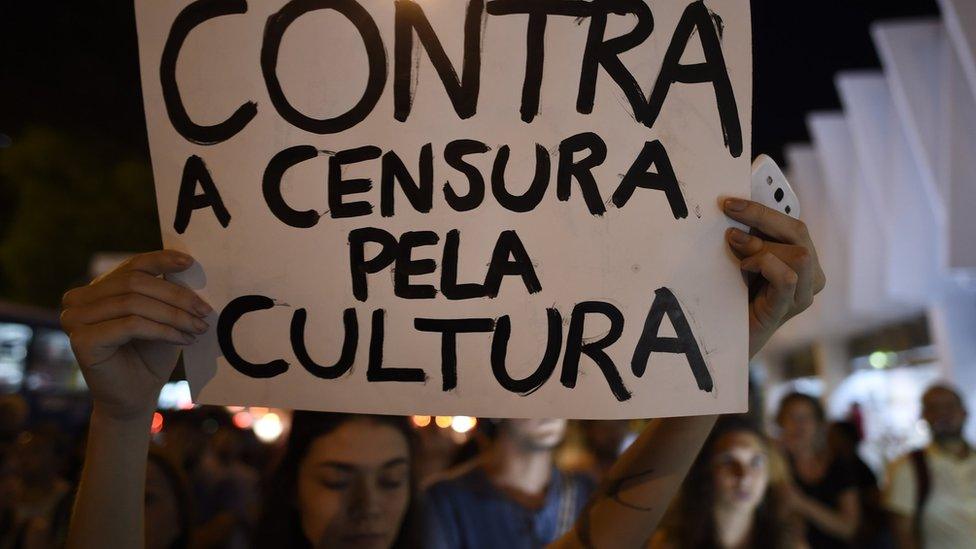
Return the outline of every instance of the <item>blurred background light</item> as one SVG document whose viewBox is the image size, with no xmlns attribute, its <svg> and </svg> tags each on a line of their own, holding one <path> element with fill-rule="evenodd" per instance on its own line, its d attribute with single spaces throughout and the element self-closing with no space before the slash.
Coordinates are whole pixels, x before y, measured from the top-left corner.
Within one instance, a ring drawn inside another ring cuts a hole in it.
<svg viewBox="0 0 976 549">
<path fill-rule="evenodd" d="M 888 354 L 882 351 L 875 351 L 869 355 L 869 363 L 872 368 L 877 369 L 881 369 L 885 368 L 888 364 Z"/>
<path fill-rule="evenodd" d="M 467 416 L 454 416 L 450 427 L 457 433 L 466 433 L 475 427 L 477 422 L 476 418 Z"/>
<path fill-rule="evenodd" d="M 234 425 L 239 429 L 246 429 L 251 428 L 254 423 L 254 419 L 250 412 L 244 411 L 239 411 L 233 415 L 232 420 Z"/>
<path fill-rule="evenodd" d="M 273 443 L 280 437 L 283 431 L 283 425 L 280 417 L 276 413 L 268 412 L 254 422 L 253 429 L 256 437 L 263 442 L 268 443 Z"/>
</svg>

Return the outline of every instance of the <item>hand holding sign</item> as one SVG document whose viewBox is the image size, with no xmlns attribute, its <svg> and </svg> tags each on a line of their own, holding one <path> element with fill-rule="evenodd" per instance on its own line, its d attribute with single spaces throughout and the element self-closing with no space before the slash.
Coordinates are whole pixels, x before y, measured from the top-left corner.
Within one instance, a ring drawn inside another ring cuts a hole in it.
<svg viewBox="0 0 976 549">
<path fill-rule="evenodd" d="M 749 326 L 750 356 L 755 355 L 781 325 L 810 306 L 814 296 L 824 288 L 826 279 L 805 223 L 756 202 L 738 199 L 728 199 L 723 202 L 723 209 L 729 217 L 759 231 L 758 237 L 735 228 L 727 230 L 727 238 L 731 249 L 740 260 L 740 268 L 744 271 L 762 275 L 749 301 Z"/>
<path fill-rule="evenodd" d="M 187 288 L 162 279 L 158 275 L 181 272 L 190 267 L 194 261 L 189 256 L 175 251 L 160 251 L 136 256 L 86 286 L 68 291 L 63 298 L 62 326 L 70 336 L 72 348 L 79 363 L 97 408 L 117 419 L 141 418 L 155 410 L 156 399 L 163 385 L 169 378 L 177 359 L 178 346 L 191 343 L 209 327 L 202 318 L 212 310 L 204 301 Z"/>
</svg>

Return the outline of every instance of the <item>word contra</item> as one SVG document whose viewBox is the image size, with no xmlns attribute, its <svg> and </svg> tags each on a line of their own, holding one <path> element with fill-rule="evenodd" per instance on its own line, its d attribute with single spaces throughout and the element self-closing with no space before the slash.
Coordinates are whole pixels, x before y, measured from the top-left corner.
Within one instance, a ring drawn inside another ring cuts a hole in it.
<svg viewBox="0 0 976 549">
<path fill-rule="evenodd" d="M 602 68 L 624 93 L 636 121 L 651 129 L 658 117 L 671 87 L 675 83 L 712 83 L 723 135 L 731 156 L 740 157 L 743 147 L 738 111 L 720 42 L 718 24 L 702 1 L 688 3 L 673 34 L 651 92 L 646 98 L 636 78 L 619 57 L 645 42 L 655 29 L 651 8 L 642 0 L 488 0 L 469 0 L 464 21 L 464 52 L 460 78 L 419 3 L 411 0 L 399 0 L 395 3 L 394 64 L 394 118 L 403 123 L 409 116 L 417 83 L 414 64 L 415 34 L 430 59 L 460 120 L 476 115 L 480 88 L 484 16 L 527 15 L 526 57 L 520 110 L 522 122 L 531 123 L 538 112 L 544 65 L 546 24 L 550 15 L 590 20 L 580 71 L 576 110 L 583 115 L 593 111 L 597 77 Z M 357 0 L 292 0 L 267 19 L 259 61 L 267 90 L 277 113 L 293 126 L 317 134 L 335 134 L 353 127 L 369 116 L 382 95 L 388 76 L 387 55 L 382 36 L 371 14 Z M 368 61 L 368 78 L 360 101 L 341 115 L 319 120 L 299 111 L 287 100 L 278 78 L 277 67 L 280 45 L 290 25 L 307 13 L 323 10 L 333 10 L 353 23 L 362 39 Z M 230 117 L 214 125 L 200 125 L 191 119 L 183 103 L 176 78 L 177 59 L 191 30 L 216 17 L 247 13 L 246 0 L 199 0 L 184 8 L 176 18 L 166 40 L 159 71 L 166 111 L 173 126 L 186 140 L 206 146 L 222 142 L 242 131 L 258 112 L 257 104 L 251 100 L 238 107 Z M 605 34 L 609 15 L 631 15 L 637 20 L 629 33 L 609 38 Z M 682 56 L 692 38 L 699 40 L 705 60 L 701 63 L 681 64 Z"/>
</svg>

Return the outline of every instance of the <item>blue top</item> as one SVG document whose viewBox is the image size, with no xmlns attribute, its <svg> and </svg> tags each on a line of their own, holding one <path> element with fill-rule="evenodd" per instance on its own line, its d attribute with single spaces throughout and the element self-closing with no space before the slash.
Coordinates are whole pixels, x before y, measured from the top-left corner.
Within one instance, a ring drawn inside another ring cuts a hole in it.
<svg viewBox="0 0 976 549">
<path fill-rule="evenodd" d="M 562 473 L 554 467 L 542 507 L 535 510 L 525 508 L 508 497 L 491 483 L 482 467 L 476 465 L 462 470 L 452 476 L 431 485 L 425 492 L 426 534 L 426 547 L 434 549 L 473 549 L 486 548 L 525 549 L 541 547 L 553 541 L 570 529 L 587 502 L 595 484 L 586 476 Z"/>
</svg>

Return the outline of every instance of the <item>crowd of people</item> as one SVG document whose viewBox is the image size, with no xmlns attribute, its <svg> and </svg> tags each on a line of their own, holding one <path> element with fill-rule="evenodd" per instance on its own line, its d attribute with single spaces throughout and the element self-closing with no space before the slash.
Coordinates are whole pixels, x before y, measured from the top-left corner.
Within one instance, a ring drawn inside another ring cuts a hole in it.
<svg viewBox="0 0 976 549">
<path fill-rule="evenodd" d="M 193 292 L 158 276 L 187 269 L 193 258 L 174 251 L 138 255 L 115 270 L 65 295 L 62 319 L 94 401 L 89 428 L 73 445 L 44 430 L 5 429 L 0 466 L 0 549 L 11 547 L 362 547 L 505 548 L 538 547 L 966 547 L 976 536 L 976 455 L 961 436 L 966 413 L 962 397 L 948 386 L 935 386 L 925 393 L 922 412 L 932 431 L 933 445 L 893 463 L 882 487 L 856 454 L 857 425 L 828 423 L 819 399 L 796 392 L 781 401 L 771 437 L 755 416 L 656 418 L 633 432 L 618 422 L 583 422 L 577 426 L 592 455 L 576 471 L 556 465 L 569 423 L 565 419 L 483 419 L 467 445 L 449 452 L 404 417 L 295 411 L 284 445 L 266 448 L 208 407 L 172 415 L 156 438 L 149 431 L 159 389 L 171 375 L 180 347 L 208 328 L 202 320 L 211 308 Z M 742 269 L 760 275 L 750 300 L 750 355 L 754 355 L 781 324 L 808 306 L 825 281 L 803 223 L 751 202 L 731 199 L 724 204 L 725 214 L 758 230 L 754 236 L 732 228 L 726 238 Z"/>
<path fill-rule="evenodd" d="M 237 428 L 223 407 L 166 412 L 166 428 L 153 437 L 145 470 L 145 546 L 149 548 L 346 547 L 543 547 L 578 527 L 595 492 L 613 490 L 627 506 L 626 484 L 612 487 L 612 465 L 636 434 L 632 422 L 519 419 L 482 420 L 461 446 L 434 425 L 419 427 L 408 418 L 297 411 L 283 444 L 269 446 L 258 441 L 251 430 Z M 819 399 L 796 391 L 783 398 L 774 417 L 774 438 L 752 414 L 719 417 L 659 524 L 640 546 L 655 548 L 743 547 L 798 548 L 863 547 L 867 548 L 966 547 L 976 538 L 976 454 L 961 436 L 967 413 L 960 394 L 947 385 L 929 387 L 922 399 L 923 418 L 931 430 L 931 444 L 891 462 L 880 480 L 858 456 L 859 426 L 850 421 L 828 422 Z M 0 402 L 4 424 L 0 475 L 0 549 L 62 547 L 67 540 L 86 437 L 83 433 L 71 441 L 50 426 L 24 430 L 23 403 L 8 397 Z M 585 451 L 557 466 L 568 430 Z M 440 464 L 438 471 L 421 466 L 429 460 Z"/>
</svg>

